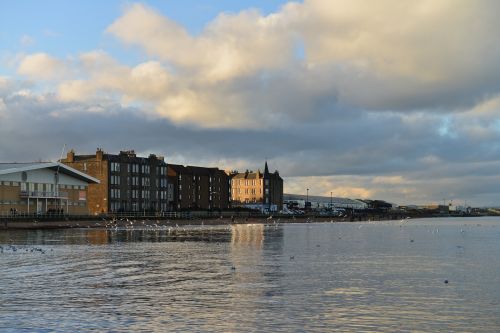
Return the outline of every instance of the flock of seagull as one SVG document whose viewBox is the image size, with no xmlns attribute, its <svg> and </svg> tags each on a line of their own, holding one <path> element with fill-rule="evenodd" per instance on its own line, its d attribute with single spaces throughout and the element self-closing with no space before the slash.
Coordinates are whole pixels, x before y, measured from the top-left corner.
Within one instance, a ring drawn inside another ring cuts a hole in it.
<svg viewBox="0 0 500 333">
<path fill-rule="evenodd" d="M 11 244 L 7 245 L 0 245 L 0 254 L 2 254 L 5 252 L 23 252 L 36 253 L 45 254 L 47 250 L 37 247 L 28 247 L 18 246 Z M 51 253 L 54 249 L 50 249 Z"/>
</svg>

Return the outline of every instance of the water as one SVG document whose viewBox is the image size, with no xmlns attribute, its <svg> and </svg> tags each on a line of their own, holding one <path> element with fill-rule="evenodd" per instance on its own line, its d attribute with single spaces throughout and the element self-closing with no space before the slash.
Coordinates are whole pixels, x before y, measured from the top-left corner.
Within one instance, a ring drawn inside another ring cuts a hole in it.
<svg viewBox="0 0 500 333">
<path fill-rule="evenodd" d="M 500 218 L 459 219 L 452 218 L 368 223 L 322 223 L 277 225 L 241 225 L 230 227 L 193 227 L 183 231 L 191 237 L 173 239 L 165 229 L 103 230 L 82 229 L 33 231 L 0 231 L 0 243 L 4 248 L 0 256 L 0 331 L 77 331 L 150 332 L 179 331 L 226 332 L 321 332 L 329 331 L 370 332 L 412 331 L 500 332 Z M 218 237 L 206 237 L 211 232 Z"/>
</svg>

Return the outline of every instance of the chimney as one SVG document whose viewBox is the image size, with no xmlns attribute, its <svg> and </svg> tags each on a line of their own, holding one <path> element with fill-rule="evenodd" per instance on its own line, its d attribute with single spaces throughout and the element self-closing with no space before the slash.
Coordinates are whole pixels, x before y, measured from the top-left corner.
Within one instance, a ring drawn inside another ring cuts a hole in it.
<svg viewBox="0 0 500 333">
<path fill-rule="evenodd" d="M 102 161 L 103 159 L 103 150 L 100 148 L 98 148 L 96 152 L 96 160 L 98 161 Z"/>
<path fill-rule="evenodd" d="M 67 153 L 67 157 L 66 162 L 72 163 L 73 161 L 74 163 L 74 159 L 75 153 L 73 149 L 72 149 Z"/>
</svg>

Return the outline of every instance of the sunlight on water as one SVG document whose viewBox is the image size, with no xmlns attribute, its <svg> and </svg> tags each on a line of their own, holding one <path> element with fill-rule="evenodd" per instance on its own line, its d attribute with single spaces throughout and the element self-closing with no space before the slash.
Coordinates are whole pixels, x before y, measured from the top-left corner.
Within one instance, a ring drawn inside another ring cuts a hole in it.
<svg viewBox="0 0 500 333">
<path fill-rule="evenodd" d="M 34 231 L 0 231 L 1 298 L 0 331 L 17 331 L 52 330 L 68 332 L 98 330 L 119 332 L 140 331 L 273 332 L 305 331 L 309 332 L 340 331 L 370 332 L 415 331 L 498 332 L 500 326 L 500 218 L 454 219 L 449 218 L 367 223 L 321 223 L 278 225 L 241 225 L 214 227 L 182 227 L 176 233 L 167 229 L 77 229 Z"/>
</svg>

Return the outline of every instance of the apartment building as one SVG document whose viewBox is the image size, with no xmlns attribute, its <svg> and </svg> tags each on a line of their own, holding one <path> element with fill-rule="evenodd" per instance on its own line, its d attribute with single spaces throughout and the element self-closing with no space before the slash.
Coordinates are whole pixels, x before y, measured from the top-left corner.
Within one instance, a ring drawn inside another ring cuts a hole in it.
<svg viewBox="0 0 500 333">
<path fill-rule="evenodd" d="M 72 149 L 61 162 L 69 166 L 98 179 L 101 183 L 88 185 L 88 198 L 89 210 L 93 214 L 116 212 L 155 212 L 168 210 L 167 185 L 167 165 L 163 158 L 152 154 L 148 157 L 138 157 L 133 150 L 122 151 L 118 154 L 109 154 L 98 148 L 95 154 L 87 155 L 77 155 Z"/>
<path fill-rule="evenodd" d="M 236 206 L 245 206 L 272 211 L 281 210 L 283 203 L 283 180 L 280 176 L 278 171 L 271 173 L 269 172 L 267 163 L 266 161 L 263 173 L 259 169 L 257 172 L 249 171 L 242 173 L 235 172 L 231 174 L 231 185 L 232 203 Z"/>
<path fill-rule="evenodd" d="M 168 164 L 168 172 L 169 194 L 170 200 L 169 205 L 172 210 L 220 210 L 229 208 L 230 204 L 230 178 L 224 171 L 217 168 L 207 168 L 203 167 Z"/>
</svg>

